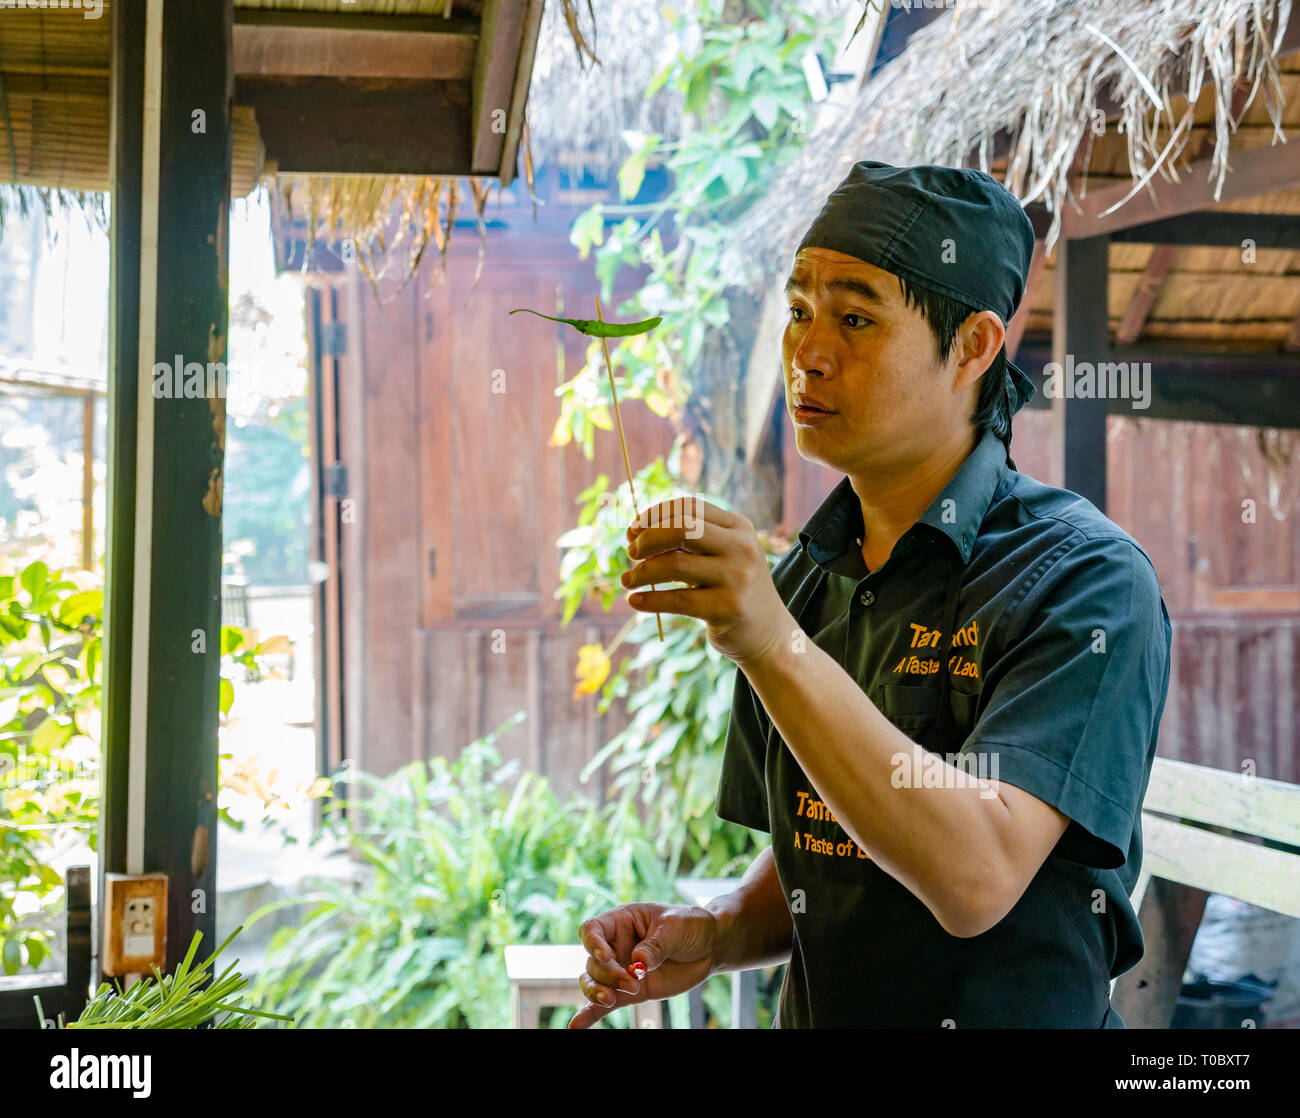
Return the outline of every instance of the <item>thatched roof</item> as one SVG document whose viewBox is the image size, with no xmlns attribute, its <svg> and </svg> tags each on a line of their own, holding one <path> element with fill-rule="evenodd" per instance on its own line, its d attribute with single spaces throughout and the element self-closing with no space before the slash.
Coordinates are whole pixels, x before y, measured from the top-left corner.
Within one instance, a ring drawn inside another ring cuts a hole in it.
<svg viewBox="0 0 1300 1118">
<path fill-rule="evenodd" d="M 669 145 L 680 139 L 685 123 L 682 94 L 666 84 L 647 96 L 651 80 L 679 49 L 694 50 L 701 37 L 699 0 L 680 0 L 674 7 L 687 27 L 680 40 L 664 14 L 661 0 L 565 0 L 545 6 L 533 64 L 522 147 L 525 183 L 532 194 L 535 168 L 558 161 L 579 177 L 588 172 L 600 180 L 611 181 L 629 152 L 625 130 L 657 134 Z M 482 215 L 497 183 L 487 180 L 403 176 L 281 177 L 277 185 L 287 216 L 304 219 L 309 236 L 351 237 L 361 267 L 374 284 L 381 273 L 409 278 L 433 243 L 444 265 L 454 223 L 463 206 L 471 205 L 479 223 L 479 272 L 486 257 Z M 774 0 L 773 9 L 796 8 L 823 20 L 858 16 L 872 0 Z"/>
<path fill-rule="evenodd" d="M 104 222 L 103 194 L 109 187 L 111 0 L 105 0 L 98 18 L 84 19 L 82 12 L 55 6 L 6 11 L 0 22 L 0 225 L 6 205 L 73 205 Z M 336 178 L 299 177 L 296 190 L 311 201 L 307 208 L 327 218 L 335 213 L 353 221 L 341 234 L 371 232 L 382 223 L 395 202 L 422 204 L 430 193 L 447 196 L 461 191 L 451 178 L 420 177 L 405 185 L 394 176 L 347 175 Z M 299 13 L 327 13 L 326 19 L 376 17 L 390 30 L 401 30 L 408 17 L 411 29 L 428 30 L 446 20 L 449 28 L 483 34 L 484 0 L 235 0 L 238 21 L 259 18 L 268 10 L 300 18 Z M 277 181 L 279 168 L 268 158 L 253 108 L 236 103 L 232 120 L 232 198 L 242 197 L 261 184 Z M 581 0 L 556 0 L 549 7 L 567 49 L 582 57 L 591 56 L 577 17 Z M 523 48 L 519 72 L 526 78 L 531 60 L 531 40 Z M 438 222 L 431 220 L 422 227 L 426 240 Z M 295 63 L 290 73 L 316 73 Z M 382 210 L 365 210 L 367 201 Z"/>
<path fill-rule="evenodd" d="M 1041 0 L 1031 3 L 958 6 L 912 36 L 905 51 L 875 74 L 837 123 L 812 141 L 737 229 L 729 247 L 732 266 L 755 286 L 789 265 L 795 246 L 825 200 L 857 160 L 870 159 L 901 165 L 929 163 L 978 167 L 993 174 L 992 147 L 996 134 L 1008 129 L 1016 139 L 999 177 L 1025 204 L 1042 199 L 1054 216 L 1047 240 L 1049 250 L 1058 237 L 1062 210 L 1074 186 L 1069 177 L 1076 152 L 1098 116 L 1100 95 L 1109 82 L 1121 116 L 1106 127 L 1107 137 L 1121 136 L 1127 158 L 1121 172 L 1135 180 L 1134 193 L 1156 173 L 1176 180 L 1176 164 L 1204 121 L 1196 116 L 1212 97 L 1213 155 L 1221 182 L 1235 123 L 1228 115 L 1234 86 L 1245 82 L 1253 106 L 1261 95 L 1276 138 L 1280 141 L 1283 95 L 1275 54 L 1291 15 L 1291 0 Z M 1210 87 L 1203 88 L 1203 72 L 1208 65 Z"/>
<path fill-rule="evenodd" d="M 690 28 L 681 42 L 665 16 L 662 0 L 591 0 L 577 5 L 578 22 L 599 63 L 581 59 L 570 38 L 562 8 L 548 4 L 540 33 L 529 94 L 528 115 L 532 155 L 536 165 L 558 161 L 610 180 L 630 151 L 623 131 L 659 134 L 668 144 L 679 140 L 684 124 L 682 95 L 667 84 L 646 96 L 652 78 L 678 49 L 694 50 L 700 35 L 699 0 L 681 0 L 671 5 Z M 775 12 L 795 8 L 826 22 L 859 13 L 868 2 L 878 5 L 882 0 L 773 0 Z"/>
</svg>

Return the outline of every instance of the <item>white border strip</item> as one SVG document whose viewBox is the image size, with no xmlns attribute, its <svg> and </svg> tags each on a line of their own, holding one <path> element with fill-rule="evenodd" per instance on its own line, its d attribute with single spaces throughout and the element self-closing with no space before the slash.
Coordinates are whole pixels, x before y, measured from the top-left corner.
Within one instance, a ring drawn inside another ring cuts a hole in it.
<svg viewBox="0 0 1300 1118">
<path fill-rule="evenodd" d="M 145 872 L 144 859 L 149 680 L 153 510 L 154 441 L 154 403 L 152 379 L 156 342 L 160 151 L 163 0 L 148 0 L 146 16 L 141 173 L 141 202 L 136 465 L 136 500 L 126 855 L 126 873 L 136 876 Z"/>
</svg>

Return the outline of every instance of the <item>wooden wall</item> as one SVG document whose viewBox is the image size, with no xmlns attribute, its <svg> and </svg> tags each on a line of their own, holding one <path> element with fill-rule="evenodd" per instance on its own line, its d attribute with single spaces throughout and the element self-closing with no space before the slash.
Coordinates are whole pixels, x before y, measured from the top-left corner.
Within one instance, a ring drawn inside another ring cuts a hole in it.
<svg viewBox="0 0 1300 1118">
<path fill-rule="evenodd" d="M 497 743 L 503 754 L 551 777 L 559 795 L 603 788 L 603 774 L 584 787 L 576 777 L 587 760 L 624 724 L 616 710 L 601 718 L 592 697 L 573 698 L 578 646 L 608 641 L 633 612 L 621 600 L 609 614 L 590 604 L 562 629 L 562 603 L 554 598 L 561 553 L 554 541 L 577 522 L 577 496 L 603 472 L 617 485 L 625 473 L 616 431 L 598 431 L 591 463 L 575 444 L 562 449 L 547 445 L 561 407 L 554 388 L 583 367 L 587 340 L 564 326 L 508 311 L 519 306 L 572 317 L 595 317 L 593 262 L 580 261 L 567 239 L 569 224 L 582 206 L 560 204 L 542 212 L 535 228 L 523 203 L 507 208 L 508 225 L 490 228 L 487 261 L 474 288 L 478 242 L 473 226 L 455 228 L 444 277 L 432 244 L 416 279 L 404 288 L 382 281 L 378 302 L 367 280 L 353 270 L 340 278 L 338 299 L 348 332 L 339 391 L 341 457 L 348 468 L 352 523 L 343 517 L 343 630 L 345 750 L 356 766 L 379 774 L 434 753 L 451 756 L 522 708 L 528 716 Z M 636 400 L 621 409 L 633 470 L 671 449 L 672 427 Z M 611 318 L 639 280 L 629 269 L 603 311 Z"/>
</svg>

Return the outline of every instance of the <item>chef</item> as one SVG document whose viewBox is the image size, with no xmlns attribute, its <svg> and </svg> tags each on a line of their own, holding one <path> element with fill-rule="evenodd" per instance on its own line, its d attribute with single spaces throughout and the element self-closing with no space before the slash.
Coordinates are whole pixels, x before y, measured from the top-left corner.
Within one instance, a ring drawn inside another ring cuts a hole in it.
<svg viewBox="0 0 1300 1118">
<path fill-rule="evenodd" d="M 1031 379 L 1006 358 L 1005 331 L 1024 293 L 1035 233 L 1017 198 L 980 170 L 860 161 L 832 194 L 798 246 L 786 285 L 788 312 L 782 343 L 785 395 L 799 453 L 842 475 L 772 572 L 749 519 L 689 497 L 650 508 L 628 529 L 632 607 L 702 619 L 712 645 L 738 665 L 716 807 L 721 818 L 772 837 L 736 889 L 704 905 L 622 904 L 585 922 L 579 932 L 589 958 L 580 982 L 587 1001 L 570 1026 L 585 1028 L 618 1006 L 677 995 L 718 973 L 785 963 L 778 1028 L 1123 1028 L 1109 998 L 1110 981 L 1140 960 L 1144 941 L 1129 897 L 1142 863 L 1140 816 L 1168 686 L 1171 627 L 1154 568 L 1141 546 L 1084 498 L 1021 474 L 1009 454 L 1012 416 L 1035 391 Z"/>
</svg>

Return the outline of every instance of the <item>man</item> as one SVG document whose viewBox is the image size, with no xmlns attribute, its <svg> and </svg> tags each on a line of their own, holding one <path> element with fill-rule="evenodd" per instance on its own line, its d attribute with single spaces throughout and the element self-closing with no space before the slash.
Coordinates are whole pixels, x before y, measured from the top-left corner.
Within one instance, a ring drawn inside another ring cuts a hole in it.
<svg viewBox="0 0 1300 1118">
<path fill-rule="evenodd" d="M 587 1027 L 619 1005 L 674 996 L 715 973 L 787 962 L 778 1027 L 1124 1027 L 1109 1003 L 1109 982 L 1142 957 L 1142 935 L 1128 896 L 1141 867 L 1140 815 L 1168 685 L 1171 628 L 1153 567 L 1140 546 L 1085 499 L 1021 475 L 1008 455 L 1011 416 L 1035 389 L 1006 358 L 1003 335 L 1023 294 L 1035 236 L 1019 202 L 990 176 L 973 170 L 862 161 L 836 189 L 800 244 L 787 287 L 790 311 L 782 348 L 786 393 L 800 454 L 845 474 L 771 574 L 751 522 L 703 502 L 668 502 L 646 511 L 630 529 L 628 587 L 685 583 L 629 597 L 634 608 L 703 618 L 712 645 L 739 665 L 717 803 L 719 816 L 773 836 L 735 891 L 702 906 L 626 904 L 583 923 L 585 1005 L 570 1027 Z"/>
</svg>

